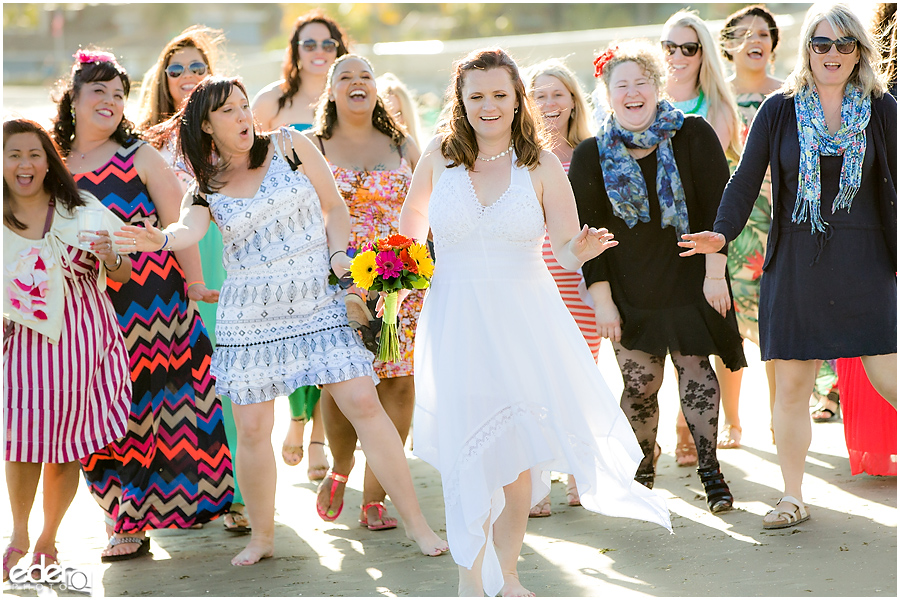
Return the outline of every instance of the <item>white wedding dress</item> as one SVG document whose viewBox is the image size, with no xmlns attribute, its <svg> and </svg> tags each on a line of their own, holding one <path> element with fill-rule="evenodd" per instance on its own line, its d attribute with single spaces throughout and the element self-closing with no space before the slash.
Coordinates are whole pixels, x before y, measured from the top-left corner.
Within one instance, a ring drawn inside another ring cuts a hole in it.
<svg viewBox="0 0 900 600">
<path fill-rule="evenodd" d="M 564 304 L 540 253 L 546 224 L 527 169 L 515 166 L 514 155 L 510 186 L 494 204 L 486 207 L 479 202 L 466 169 L 461 166 L 443 171 L 429 202 L 429 217 L 436 248 L 436 269 L 418 324 L 414 355 L 416 399 L 413 453 L 441 471 L 448 539 L 455 562 L 470 569 L 485 541 L 484 524 L 488 516 L 493 524 L 505 505 L 502 487 L 515 481 L 522 471 L 532 470 L 532 505 L 548 494 L 551 470 L 575 475 L 583 507 L 600 514 L 647 520 L 672 529 L 663 497 L 632 480 L 643 455 L 629 423 L 603 379 L 578 327 Z M 491 597 L 499 592 L 503 582 L 492 540 L 488 540 L 482 573 L 484 590 Z"/>
</svg>

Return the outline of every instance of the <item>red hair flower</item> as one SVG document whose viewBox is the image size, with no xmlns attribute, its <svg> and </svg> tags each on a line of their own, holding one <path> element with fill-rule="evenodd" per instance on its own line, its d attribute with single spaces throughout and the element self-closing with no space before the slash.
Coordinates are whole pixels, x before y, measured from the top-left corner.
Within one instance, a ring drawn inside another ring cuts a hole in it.
<svg viewBox="0 0 900 600">
<path fill-rule="evenodd" d="M 615 53 L 618 49 L 618 46 L 610 46 L 607 50 L 599 55 L 593 62 L 595 69 L 595 78 L 598 78 L 602 76 L 603 70 L 606 64 L 615 57 Z"/>
<path fill-rule="evenodd" d="M 97 63 L 104 62 L 116 62 L 115 56 L 111 53 L 103 51 L 93 50 L 85 50 L 79 49 L 73 56 L 79 64 Z"/>
</svg>

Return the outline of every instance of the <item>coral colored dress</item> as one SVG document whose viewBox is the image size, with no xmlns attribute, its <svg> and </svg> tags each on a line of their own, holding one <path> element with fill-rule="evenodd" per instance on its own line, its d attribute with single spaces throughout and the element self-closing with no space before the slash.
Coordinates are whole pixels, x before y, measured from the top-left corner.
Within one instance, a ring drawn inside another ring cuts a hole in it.
<svg viewBox="0 0 900 600">
<path fill-rule="evenodd" d="M 123 283 L 108 281 L 109 291 L 129 351 L 133 396 L 126 436 L 82 460 L 85 476 L 94 499 L 115 519 L 115 533 L 132 533 L 151 529 L 186 528 L 209 521 L 225 513 L 233 499 L 232 457 L 227 445 L 220 400 L 216 396 L 215 381 L 210 372 L 211 345 L 195 303 L 187 298 L 185 277 L 173 254 L 167 251 L 132 253 L 133 270 L 130 281 Z M 109 162 L 95 171 L 74 175 L 79 188 L 90 192 L 127 224 L 140 224 L 146 219 L 160 228 L 158 213 L 134 165 L 135 154 L 144 142 L 138 141 L 119 149 Z"/>
<path fill-rule="evenodd" d="M 599 351 L 602 338 L 597 331 L 595 310 L 585 302 L 581 295 L 587 292 L 582 271 L 571 271 L 564 269 L 555 258 L 552 251 L 549 235 L 545 235 L 542 250 L 542 256 L 556 284 L 564 303 L 575 320 L 596 361 L 599 357 Z M 563 162 L 562 166 L 568 174 L 570 162 Z"/>
</svg>

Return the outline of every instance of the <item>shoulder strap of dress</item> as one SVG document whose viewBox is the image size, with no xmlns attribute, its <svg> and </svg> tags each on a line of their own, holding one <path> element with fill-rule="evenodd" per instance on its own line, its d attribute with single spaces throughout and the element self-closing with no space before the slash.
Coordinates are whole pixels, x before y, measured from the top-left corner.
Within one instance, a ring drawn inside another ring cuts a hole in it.
<svg viewBox="0 0 900 600">
<path fill-rule="evenodd" d="M 46 236 L 50 229 L 52 225 L 53 218 L 55 211 L 55 200 L 51 197 L 48 204 L 48 209 L 43 230 L 42 237 Z"/>
<path fill-rule="evenodd" d="M 281 126 L 278 131 L 282 140 L 280 144 L 273 131 L 273 141 L 275 145 L 276 151 L 279 155 L 288 164 L 292 171 L 296 171 L 302 162 L 297 154 L 293 141 L 292 134 L 289 128 L 285 126 Z M 287 148 L 288 143 L 290 146 L 290 155 L 288 155 Z"/>
<path fill-rule="evenodd" d="M 323 155 L 324 158 L 326 155 L 323 143 L 323 140 L 321 136 L 317 134 L 316 136 L 319 144 L 322 155 Z"/>
</svg>

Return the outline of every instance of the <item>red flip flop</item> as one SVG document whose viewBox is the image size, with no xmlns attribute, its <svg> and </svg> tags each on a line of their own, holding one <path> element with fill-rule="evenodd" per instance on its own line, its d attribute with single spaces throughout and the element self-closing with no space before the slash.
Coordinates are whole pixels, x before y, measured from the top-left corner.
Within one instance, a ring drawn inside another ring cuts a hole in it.
<svg viewBox="0 0 900 600">
<path fill-rule="evenodd" d="M 364 519 L 359 520 L 360 525 L 366 527 L 371 531 L 377 531 L 397 528 L 397 520 L 391 517 L 385 517 L 387 510 L 382 502 L 373 502 L 364 505 L 362 508 Z M 368 523 L 367 514 L 368 509 L 375 507 L 378 513 L 378 519 L 383 523 L 380 525 L 371 525 Z"/>
<path fill-rule="evenodd" d="M 329 501 L 329 508 L 331 507 L 335 493 L 339 484 L 346 484 L 348 481 L 348 476 L 342 475 L 334 471 L 332 471 L 329 475 L 332 479 Z M 327 514 L 328 509 L 323 510 L 317 503 L 316 507 L 318 515 L 324 520 L 330 522 L 335 521 L 342 511 L 343 505 L 343 499 L 336 512 L 332 517 Z"/>
</svg>

